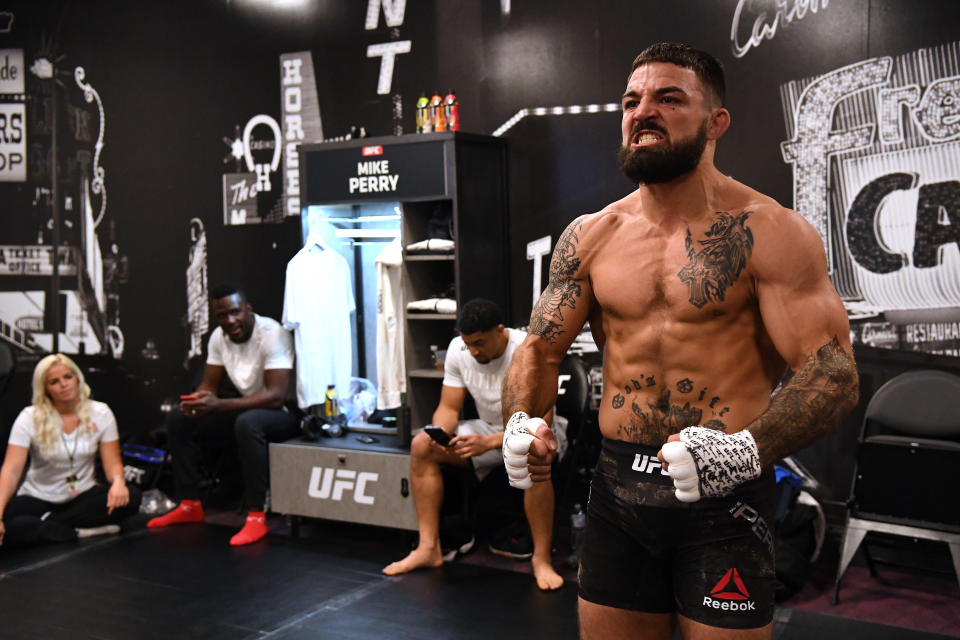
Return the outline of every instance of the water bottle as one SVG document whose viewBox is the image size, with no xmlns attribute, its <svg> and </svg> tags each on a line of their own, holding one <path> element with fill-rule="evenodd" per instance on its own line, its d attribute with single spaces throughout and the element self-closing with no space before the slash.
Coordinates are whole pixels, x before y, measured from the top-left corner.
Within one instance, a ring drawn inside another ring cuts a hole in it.
<svg viewBox="0 0 960 640">
<path fill-rule="evenodd" d="M 332 418 L 339 414 L 339 404 L 336 389 L 334 384 L 329 384 L 326 391 L 324 409 L 325 417 Z"/>
<path fill-rule="evenodd" d="M 571 554 L 568 560 L 570 566 L 575 567 L 579 565 L 579 557 L 583 540 L 586 522 L 586 516 L 580 504 L 574 504 L 570 518 L 571 524 Z"/>
<path fill-rule="evenodd" d="M 432 122 L 430 118 L 429 107 L 430 99 L 425 92 L 422 92 L 416 103 L 416 133 L 428 133 L 432 132 Z"/>
<path fill-rule="evenodd" d="M 407 402 L 407 397 L 406 393 L 401 393 L 401 406 L 397 409 L 396 424 L 397 434 L 399 446 L 403 448 L 409 448 L 411 440 L 411 409 Z"/>
</svg>

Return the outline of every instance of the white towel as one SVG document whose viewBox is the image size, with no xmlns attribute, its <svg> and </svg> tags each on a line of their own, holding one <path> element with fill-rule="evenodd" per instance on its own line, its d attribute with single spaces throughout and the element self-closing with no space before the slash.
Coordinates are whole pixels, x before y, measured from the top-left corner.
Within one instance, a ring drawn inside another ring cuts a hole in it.
<svg viewBox="0 0 960 640">
<path fill-rule="evenodd" d="M 409 311 L 424 312 L 447 313 L 456 313 L 457 309 L 457 305 L 456 300 L 448 298 L 430 298 L 426 299 L 407 302 L 406 309 Z"/>
<path fill-rule="evenodd" d="M 424 240 L 407 245 L 406 250 L 410 252 L 438 251 L 449 252 L 453 252 L 455 244 L 453 240 L 441 239 L 432 239 Z"/>
</svg>

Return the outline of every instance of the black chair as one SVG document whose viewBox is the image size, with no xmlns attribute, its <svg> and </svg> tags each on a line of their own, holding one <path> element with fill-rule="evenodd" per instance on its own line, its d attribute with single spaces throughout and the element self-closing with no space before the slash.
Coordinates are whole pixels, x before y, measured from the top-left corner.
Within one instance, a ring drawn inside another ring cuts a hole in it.
<svg viewBox="0 0 960 640">
<path fill-rule="evenodd" d="M 556 414 L 567 419 L 566 433 L 568 442 L 572 443 L 577 438 L 587 418 L 589 391 L 588 365 L 578 356 L 569 354 L 560 362 L 559 369 L 558 394 L 556 404 Z"/>
<path fill-rule="evenodd" d="M 596 412 L 590 409 L 590 367 L 582 357 L 569 353 L 561 362 L 559 368 L 559 387 L 555 413 L 567 419 L 566 436 L 568 446 L 564 457 L 555 465 L 557 497 L 557 517 L 571 504 L 586 502 L 591 472 L 599 452 L 600 435 L 596 420 Z"/>
<path fill-rule="evenodd" d="M 472 469 L 449 467 L 443 469 L 445 498 L 441 513 L 441 533 L 452 531 L 474 531 L 478 529 L 478 521 L 488 529 L 483 534 L 506 528 L 519 530 L 526 527 L 523 509 L 522 492 L 511 490 L 504 470 L 502 466 L 496 468 L 481 482 L 477 481 Z M 564 417 L 567 422 L 564 432 L 567 442 L 565 455 L 554 463 L 555 478 L 554 483 L 558 507 L 562 506 L 572 480 L 576 477 L 574 468 L 577 458 L 577 441 L 589 420 L 589 390 L 588 365 L 577 355 L 567 355 L 559 366 L 558 395 L 555 407 L 555 415 Z M 475 416 L 477 412 L 468 393 L 463 413 L 464 417 Z M 561 509 L 557 508 L 556 517 L 561 517 Z"/>
<path fill-rule="evenodd" d="M 834 604 L 838 603 L 841 578 L 867 533 L 872 532 L 945 542 L 949 545 L 956 574 L 960 581 L 960 494 L 954 490 L 953 470 L 960 462 L 960 376 L 937 370 L 920 370 L 903 373 L 884 383 L 873 395 L 867 405 L 857 451 L 857 464 L 848 511 L 835 585 Z M 864 554 L 872 575 L 876 576 L 876 568 L 865 544 Z"/>
</svg>

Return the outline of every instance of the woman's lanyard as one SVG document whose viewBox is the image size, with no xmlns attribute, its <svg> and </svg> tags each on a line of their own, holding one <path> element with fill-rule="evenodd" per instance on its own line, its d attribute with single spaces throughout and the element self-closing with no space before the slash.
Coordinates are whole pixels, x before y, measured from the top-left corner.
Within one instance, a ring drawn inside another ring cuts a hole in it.
<svg viewBox="0 0 960 640">
<path fill-rule="evenodd" d="M 63 443 L 64 449 L 68 456 L 70 463 L 70 475 L 65 478 L 69 493 L 72 495 L 78 493 L 76 485 L 78 478 L 74 469 L 74 462 L 79 440 L 79 434 L 76 429 L 74 432 L 74 442 L 72 452 L 68 449 L 65 435 L 61 430 L 61 439 Z"/>
</svg>

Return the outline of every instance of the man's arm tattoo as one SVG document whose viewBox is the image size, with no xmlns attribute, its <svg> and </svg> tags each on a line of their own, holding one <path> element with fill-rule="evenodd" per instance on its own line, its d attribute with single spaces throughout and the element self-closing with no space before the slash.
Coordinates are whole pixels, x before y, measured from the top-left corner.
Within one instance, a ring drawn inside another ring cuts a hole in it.
<svg viewBox="0 0 960 640">
<path fill-rule="evenodd" d="M 774 398 L 767 410 L 748 426 L 757 443 L 764 466 L 807 446 L 839 424 L 849 411 L 857 404 L 859 393 L 857 369 L 853 357 L 841 348 L 839 340 L 835 337 L 811 356 Z"/>
<path fill-rule="evenodd" d="M 530 333 L 541 336 L 550 344 L 554 343 L 562 332 L 563 312 L 564 307 L 574 310 L 582 290 L 581 283 L 584 279 L 574 277 L 579 269 L 581 261 L 577 254 L 579 239 L 577 235 L 583 223 L 574 223 L 567 227 L 558 240 L 550 265 L 550 276 L 548 285 L 532 311 L 530 325 Z"/>
</svg>

